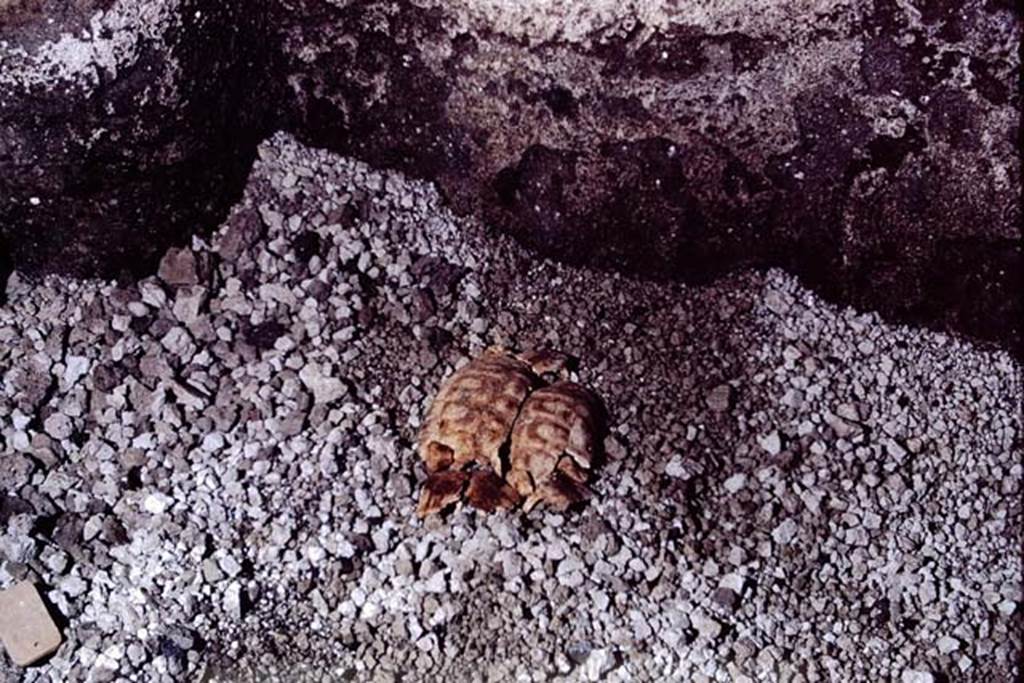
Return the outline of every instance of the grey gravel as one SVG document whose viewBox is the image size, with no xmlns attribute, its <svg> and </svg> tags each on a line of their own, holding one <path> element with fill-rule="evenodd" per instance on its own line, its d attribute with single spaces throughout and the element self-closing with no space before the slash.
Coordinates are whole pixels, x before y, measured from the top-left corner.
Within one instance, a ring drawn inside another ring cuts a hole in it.
<svg viewBox="0 0 1024 683">
<path fill-rule="evenodd" d="M 887 324 L 872 314 L 830 306 L 781 270 L 738 272 L 703 287 L 647 281 L 543 261 L 477 223 L 453 218 L 433 187 L 275 136 L 263 144 L 244 195 L 216 234 L 168 254 L 157 277 L 132 285 L 52 278 L 32 283 L 15 278 L 0 316 L 0 587 L 33 576 L 66 620 L 65 643 L 52 659 L 23 673 L 0 661 L 3 680 L 322 680 L 638 680 L 744 681 L 1013 680 L 1021 660 L 1021 367 L 1009 355 L 940 334 Z M 412 513 L 423 472 L 413 446 L 431 394 L 456 365 L 495 342 L 519 349 L 550 344 L 579 358 L 578 378 L 606 398 L 612 426 L 592 500 L 578 512 L 482 515 L 468 509 L 420 522 Z M 299 242 L 317 252 L 299 259 Z"/>
<path fill-rule="evenodd" d="M 732 394 L 732 388 L 727 384 L 722 384 L 713 388 L 708 394 L 706 401 L 709 409 L 715 412 L 724 412 L 728 410 L 731 404 Z"/>
</svg>

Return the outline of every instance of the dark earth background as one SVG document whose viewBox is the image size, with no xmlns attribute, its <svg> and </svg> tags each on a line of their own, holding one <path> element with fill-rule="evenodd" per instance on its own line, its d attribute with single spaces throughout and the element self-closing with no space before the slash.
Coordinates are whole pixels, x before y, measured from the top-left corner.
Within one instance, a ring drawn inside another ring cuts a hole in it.
<svg viewBox="0 0 1024 683">
<path fill-rule="evenodd" d="M 906 321 L 958 332 L 1021 352 L 1021 286 L 1019 74 L 1020 6 L 1007 0 L 927 1 L 866 0 L 770 3 L 754 14 L 739 3 L 717 0 L 633 13 L 596 3 L 591 6 L 531 4 L 529 20 L 482 2 L 336 2 L 302 0 L 207 2 L 0 0 L 0 253 L 6 269 L 128 279 L 152 274 L 166 248 L 212 230 L 239 198 L 259 142 L 275 130 L 288 130 L 304 142 L 436 182 L 455 211 L 472 214 L 560 260 L 700 282 L 741 267 L 785 266 L 826 297 Z"/>
</svg>

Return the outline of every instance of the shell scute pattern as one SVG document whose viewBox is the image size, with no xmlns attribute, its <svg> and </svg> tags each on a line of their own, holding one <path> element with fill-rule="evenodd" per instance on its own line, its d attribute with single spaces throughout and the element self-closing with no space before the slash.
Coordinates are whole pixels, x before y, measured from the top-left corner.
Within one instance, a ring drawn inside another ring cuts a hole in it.
<svg viewBox="0 0 1024 683">
<path fill-rule="evenodd" d="M 586 485 L 593 465 L 603 416 L 601 403 L 596 394 L 575 382 L 559 381 L 545 386 L 539 375 L 565 369 L 566 355 L 550 352 L 530 352 L 516 357 L 500 348 L 491 348 L 456 372 L 443 383 L 429 411 L 420 436 L 420 453 L 428 473 L 416 512 L 423 517 L 464 499 L 475 507 L 487 511 L 512 508 L 525 498 L 525 511 L 542 502 L 561 509 L 590 495 Z"/>
<path fill-rule="evenodd" d="M 452 466 L 461 467 L 474 461 L 481 465 L 489 465 L 500 471 L 499 450 L 506 439 L 521 405 L 537 381 L 526 364 L 496 350 L 489 350 L 452 375 L 440 389 L 425 423 L 421 439 L 421 453 L 433 443 L 441 444 L 452 450 Z M 431 458 L 424 456 L 430 470 Z"/>
<path fill-rule="evenodd" d="M 457 371 L 443 383 L 432 405 L 421 433 L 420 453 L 430 476 L 424 486 L 417 512 L 423 517 L 461 499 L 464 491 L 470 503 L 483 509 L 511 506 L 518 502 L 518 495 L 503 480 L 502 447 L 507 441 L 520 406 L 539 381 L 526 363 L 499 349 L 490 349 Z M 500 484 L 486 475 L 490 471 Z"/>
<path fill-rule="evenodd" d="M 601 424 L 601 404 L 596 394 L 574 382 L 559 382 L 535 392 L 525 401 L 513 429 L 511 440 L 509 482 L 526 501 L 523 507 L 528 510 L 541 500 L 556 508 L 563 508 L 590 495 L 586 485 L 596 456 L 596 440 Z"/>
</svg>

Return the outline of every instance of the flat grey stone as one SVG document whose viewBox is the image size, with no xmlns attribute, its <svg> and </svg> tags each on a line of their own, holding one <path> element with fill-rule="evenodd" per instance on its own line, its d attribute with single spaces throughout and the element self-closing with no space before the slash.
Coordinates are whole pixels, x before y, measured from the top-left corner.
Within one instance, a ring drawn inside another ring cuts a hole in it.
<svg viewBox="0 0 1024 683">
<path fill-rule="evenodd" d="M 40 595 L 31 582 L 24 581 L 0 592 L 0 638 L 13 662 L 18 666 L 25 667 L 37 662 L 57 650 L 62 641 L 61 636 Z"/>
<path fill-rule="evenodd" d="M 727 384 L 722 384 L 713 388 L 706 397 L 705 401 L 710 410 L 720 413 L 725 412 L 730 408 L 732 399 L 732 387 Z"/>
</svg>

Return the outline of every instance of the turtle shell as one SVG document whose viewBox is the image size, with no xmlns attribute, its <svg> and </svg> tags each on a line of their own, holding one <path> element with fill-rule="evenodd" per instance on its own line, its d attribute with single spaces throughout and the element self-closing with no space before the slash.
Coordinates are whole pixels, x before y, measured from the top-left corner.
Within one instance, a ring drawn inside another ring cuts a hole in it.
<svg viewBox="0 0 1024 683">
<path fill-rule="evenodd" d="M 420 453 L 429 473 L 444 469 L 460 469 L 471 462 L 490 467 L 500 475 L 502 471 L 500 450 L 508 438 L 521 406 L 538 381 L 526 363 L 501 350 L 490 349 L 458 370 L 443 383 L 429 411 L 420 435 Z"/>
<path fill-rule="evenodd" d="M 519 498 L 503 481 L 502 448 L 507 441 L 520 408 L 539 380 L 527 364 L 501 349 L 491 348 L 458 370 L 444 382 L 432 404 L 420 434 L 419 451 L 429 475 L 422 494 L 418 511 L 421 516 L 439 510 L 466 495 L 471 503 L 483 509 L 513 506 Z M 470 476 L 468 470 L 478 469 L 481 473 Z"/>
<path fill-rule="evenodd" d="M 600 401 L 594 393 L 579 384 L 563 381 L 537 390 L 527 398 L 514 425 L 511 435 L 510 466 L 506 479 L 519 494 L 528 498 L 523 508 L 528 509 L 542 500 L 557 508 L 563 508 L 590 495 L 586 486 L 597 452 L 603 413 Z"/>
</svg>

